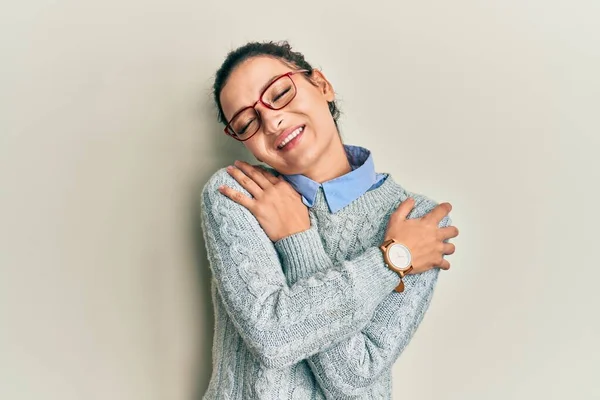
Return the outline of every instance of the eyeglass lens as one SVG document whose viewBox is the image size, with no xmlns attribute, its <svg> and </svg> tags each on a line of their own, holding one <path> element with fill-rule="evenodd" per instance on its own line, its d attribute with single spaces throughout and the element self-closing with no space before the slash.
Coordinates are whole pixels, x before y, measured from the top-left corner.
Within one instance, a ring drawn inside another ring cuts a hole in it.
<svg viewBox="0 0 600 400">
<path fill-rule="evenodd" d="M 281 109 L 291 102 L 296 94 L 296 90 L 292 80 L 289 76 L 285 76 L 276 80 L 266 89 L 260 100 L 268 107 L 275 110 Z M 260 127 L 260 118 L 257 112 L 254 108 L 248 108 L 236 116 L 230 123 L 230 128 L 239 140 L 244 140 L 257 132 Z"/>
</svg>

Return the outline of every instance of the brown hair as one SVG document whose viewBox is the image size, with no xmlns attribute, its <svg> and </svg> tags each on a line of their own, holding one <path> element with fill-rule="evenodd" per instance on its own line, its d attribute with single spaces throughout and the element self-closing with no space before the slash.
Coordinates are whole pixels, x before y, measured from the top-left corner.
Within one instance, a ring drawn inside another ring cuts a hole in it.
<svg viewBox="0 0 600 400">
<path fill-rule="evenodd" d="M 290 44 L 286 41 L 274 42 L 271 41 L 267 42 L 250 42 L 228 53 L 223 63 L 216 73 L 213 89 L 214 100 L 217 107 L 218 114 L 217 119 L 223 124 L 227 123 L 224 114 L 220 100 L 220 94 L 230 75 L 235 68 L 245 61 L 253 57 L 262 56 L 266 56 L 275 58 L 300 69 L 305 69 L 309 71 L 307 75 L 312 74 L 313 68 L 305 59 L 304 54 L 292 50 Z M 341 114 L 335 101 L 330 101 L 328 105 L 336 127 L 338 126 L 337 122 Z"/>
</svg>

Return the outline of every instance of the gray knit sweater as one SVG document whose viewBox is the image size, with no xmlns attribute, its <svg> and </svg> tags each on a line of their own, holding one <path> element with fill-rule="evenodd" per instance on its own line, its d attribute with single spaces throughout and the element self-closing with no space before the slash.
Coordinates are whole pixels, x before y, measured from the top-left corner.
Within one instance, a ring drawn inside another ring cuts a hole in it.
<svg viewBox="0 0 600 400">
<path fill-rule="evenodd" d="M 297 399 L 392 399 L 391 367 L 410 340 L 430 304 L 439 268 L 404 278 L 406 289 L 402 294 L 393 291 L 399 282 L 398 274 L 386 268 L 380 248 L 390 215 L 410 194 L 417 202 L 408 218 L 418 218 L 432 210 L 437 203 L 424 196 L 408 192 L 388 175 L 382 185 L 364 194 L 345 208 L 333 214 L 329 210 L 321 188 L 310 212 L 311 228 L 273 243 L 250 212 L 216 190 L 222 184 L 249 195 L 223 168 L 215 173 L 203 188 L 201 198 L 202 224 L 212 276 L 212 295 L 215 317 L 215 329 L 213 343 L 213 369 L 209 386 L 202 399 L 268 399 L 272 400 Z M 446 216 L 439 226 L 448 226 L 451 222 Z"/>
</svg>

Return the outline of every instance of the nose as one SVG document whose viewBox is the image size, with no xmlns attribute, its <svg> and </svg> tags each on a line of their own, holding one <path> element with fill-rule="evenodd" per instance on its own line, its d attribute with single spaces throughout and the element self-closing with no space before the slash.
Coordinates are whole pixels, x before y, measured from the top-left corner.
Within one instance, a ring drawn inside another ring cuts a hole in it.
<svg viewBox="0 0 600 400">
<path fill-rule="evenodd" d="M 282 110 L 273 110 L 263 105 L 257 105 L 256 109 L 260 116 L 263 128 L 264 133 L 268 135 L 275 134 L 280 130 L 284 120 Z"/>
</svg>

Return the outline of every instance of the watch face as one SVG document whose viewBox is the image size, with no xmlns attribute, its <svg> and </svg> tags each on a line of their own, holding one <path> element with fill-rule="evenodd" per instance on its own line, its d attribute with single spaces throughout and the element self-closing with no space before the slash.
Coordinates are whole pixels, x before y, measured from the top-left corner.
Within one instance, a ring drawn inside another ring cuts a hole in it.
<svg viewBox="0 0 600 400">
<path fill-rule="evenodd" d="M 392 264 L 396 267 L 402 269 L 409 267 L 411 264 L 411 255 L 409 250 L 402 244 L 395 243 L 390 246 L 388 254 L 389 259 Z"/>
</svg>

